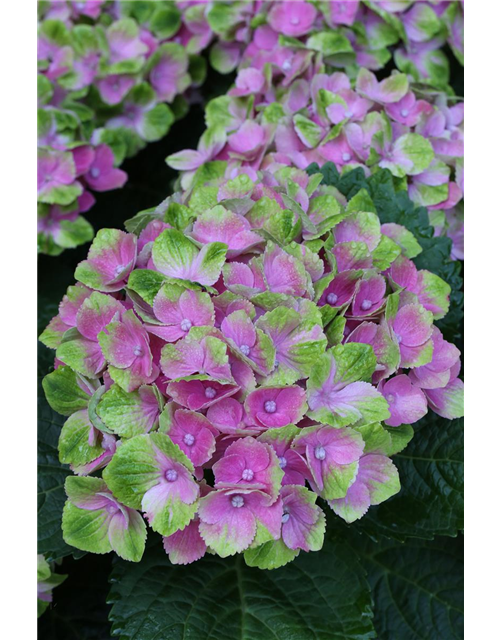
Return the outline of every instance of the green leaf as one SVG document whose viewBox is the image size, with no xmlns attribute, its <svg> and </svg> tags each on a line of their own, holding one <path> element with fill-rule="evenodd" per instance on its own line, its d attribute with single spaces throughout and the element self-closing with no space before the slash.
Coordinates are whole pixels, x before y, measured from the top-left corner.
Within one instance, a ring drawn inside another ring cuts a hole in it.
<svg viewBox="0 0 500 640">
<path fill-rule="evenodd" d="M 463 538 L 451 539 L 439 538 L 433 541 L 409 540 L 404 544 L 391 540 L 374 542 L 365 536 L 353 536 L 352 546 L 368 571 L 368 578 L 372 588 L 375 615 L 374 624 L 379 638 L 389 640 L 461 640 L 463 636 Z"/>
<path fill-rule="evenodd" d="M 80 376 L 73 371 L 69 366 L 63 366 L 50 373 L 43 379 L 42 384 L 48 403 L 53 410 L 62 415 L 68 416 L 77 411 L 86 408 L 90 399 L 89 393 L 86 393 L 78 383 Z M 89 385 L 89 381 L 84 381 Z"/>
<path fill-rule="evenodd" d="M 113 623 L 113 632 L 123 640 L 146 640 L 195 638 L 199 640 L 277 640 L 362 640 L 375 637 L 371 619 L 371 600 L 363 568 L 350 548 L 336 536 L 320 552 L 301 554 L 294 562 L 270 572 L 248 567 L 241 556 L 222 560 L 215 556 L 207 556 L 189 568 L 172 565 L 161 547 L 149 548 L 139 566 L 118 561 L 111 576 L 112 588 L 108 599 L 113 605 L 110 616 Z"/>
<path fill-rule="evenodd" d="M 52 410 L 43 397 L 43 392 L 40 387 L 39 393 L 38 416 L 38 505 L 37 510 L 38 532 L 38 553 L 44 553 L 49 560 L 70 555 L 73 550 L 64 541 L 62 537 L 61 525 L 62 511 L 66 498 L 64 491 L 64 483 L 66 478 L 70 473 L 68 468 L 59 462 L 57 443 L 64 419 Z"/>
<path fill-rule="evenodd" d="M 137 293 L 148 305 L 152 306 L 156 295 L 167 279 L 164 275 L 158 272 L 147 269 L 136 269 L 131 273 L 127 283 L 127 288 Z"/>
<path fill-rule="evenodd" d="M 415 429 L 415 435 L 404 451 L 394 456 L 393 460 L 399 471 L 402 489 L 400 493 L 389 501 L 379 506 L 371 508 L 368 513 L 358 524 L 359 528 L 376 537 L 382 536 L 393 537 L 400 540 L 413 537 L 429 539 L 441 535 L 455 536 L 463 530 L 464 474 L 463 451 L 463 419 L 451 421 L 432 415 L 419 422 Z M 396 429 L 390 430 L 391 436 Z"/>
</svg>

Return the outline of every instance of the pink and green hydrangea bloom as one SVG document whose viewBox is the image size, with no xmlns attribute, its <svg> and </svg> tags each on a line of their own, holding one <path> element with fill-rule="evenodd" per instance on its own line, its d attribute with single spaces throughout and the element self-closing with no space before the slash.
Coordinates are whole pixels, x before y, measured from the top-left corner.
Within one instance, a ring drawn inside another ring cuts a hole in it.
<svg viewBox="0 0 500 640">
<path fill-rule="evenodd" d="M 62 575 L 54 572 L 53 567 L 45 558 L 43 554 L 39 554 L 37 557 L 37 617 L 39 617 L 46 611 L 53 599 L 52 590 L 66 580 L 67 575 Z"/>
<path fill-rule="evenodd" d="M 112 550 L 128 560 L 141 558 L 147 525 L 162 536 L 165 551 L 175 565 L 193 563 L 208 552 L 224 557 L 242 552 L 249 565 L 272 569 L 292 561 L 298 554 L 322 548 L 326 519 L 315 498 L 323 497 L 336 514 L 350 523 L 399 491 L 399 479 L 388 442 L 397 429 L 403 433 L 430 410 L 447 419 L 462 416 L 463 384 L 460 378 L 460 353 L 433 324 L 448 312 L 450 288 L 431 272 L 417 269 L 412 260 L 421 250 L 413 235 L 400 225 L 381 225 L 364 194 L 349 202 L 333 189 L 322 186 L 320 177 L 277 163 L 237 181 L 231 165 L 219 165 L 220 172 L 171 200 L 165 217 L 158 212 L 133 234 L 105 228 L 98 233 L 87 258 L 75 270 L 79 283 L 70 288 L 40 339 L 56 354 L 55 369 L 42 383 L 50 406 L 67 417 L 59 439 L 59 459 L 75 473 L 68 481 L 68 498 L 63 525 L 68 544 L 101 554 Z M 263 241 L 230 245 L 242 219 L 245 230 Z M 205 215 L 215 211 L 225 243 L 213 238 Z M 87 522 L 94 533 L 84 540 L 79 530 Z M 80 169 L 91 161 L 83 150 L 78 158 Z M 175 219 L 182 231 L 169 224 Z"/>
</svg>

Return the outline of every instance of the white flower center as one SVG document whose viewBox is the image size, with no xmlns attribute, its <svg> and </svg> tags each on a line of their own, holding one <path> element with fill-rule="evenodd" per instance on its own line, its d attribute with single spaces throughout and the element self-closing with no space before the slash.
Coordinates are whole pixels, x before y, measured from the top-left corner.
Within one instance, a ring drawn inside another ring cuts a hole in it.
<svg viewBox="0 0 500 640">
<path fill-rule="evenodd" d="M 242 479 L 246 481 L 250 481 L 253 479 L 254 475 L 254 474 L 253 470 L 249 469 L 244 469 L 242 473 Z"/>
<path fill-rule="evenodd" d="M 144 354 L 144 352 L 141 346 L 135 346 L 133 352 L 136 357 L 142 357 Z"/>
<path fill-rule="evenodd" d="M 335 305 L 338 299 L 338 296 L 334 293 L 329 293 L 326 299 L 329 305 Z"/>
<path fill-rule="evenodd" d="M 192 434 L 188 433 L 184 435 L 183 439 L 184 443 L 188 446 L 192 446 L 193 445 L 195 441 L 195 437 Z"/>
<path fill-rule="evenodd" d="M 326 455 L 326 451 L 324 447 L 320 445 L 317 445 L 315 449 L 314 454 L 316 459 L 321 461 L 325 459 Z"/>
<path fill-rule="evenodd" d="M 210 399 L 213 399 L 216 395 L 216 391 L 215 389 L 211 387 L 207 387 L 205 390 L 205 396 Z"/>
<path fill-rule="evenodd" d="M 351 158 L 351 154 L 347 152 L 344 152 L 342 155 L 342 159 L 344 162 L 348 162 Z"/>
<path fill-rule="evenodd" d="M 168 482 L 174 482 L 176 481 L 178 477 L 178 472 L 174 469 L 170 469 L 166 471 L 165 477 Z"/>
<path fill-rule="evenodd" d="M 372 306 L 373 302 L 365 298 L 361 304 L 361 309 L 365 311 L 369 310 Z"/>
<path fill-rule="evenodd" d="M 237 508 L 241 508 L 244 504 L 244 500 L 242 496 L 240 495 L 236 495 L 231 498 L 231 503 L 233 507 Z"/>
<path fill-rule="evenodd" d="M 181 321 L 180 326 L 181 329 L 186 332 L 192 327 L 192 322 L 188 319 L 186 318 Z"/>
<path fill-rule="evenodd" d="M 100 169 L 97 167 L 93 167 L 90 169 L 90 173 L 93 178 L 98 178 L 100 175 Z"/>
<path fill-rule="evenodd" d="M 281 521 L 284 525 L 289 520 L 290 516 L 289 512 L 285 510 L 284 510 Z"/>
<path fill-rule="evenodd" d="M 265 411 L 266 412 L 271 414 L 275 412 L 277 408 L 276 403 L 274 400 L 269 400 L 264 403 L 264 407 Z"/>
<path fill-rule="evenodd" d="M 248 356 L 250 351 L 250 347 L 248 345 L 244 344 L 240 346 L 240 351 L 246 356 Z"/>
<path fill-rule="evenodd" d="M 285 457 L 283 456 L 279 456 L 278 459 L 280 468 L 283 469 L 287 466 L 287 461 Z"/>
<path fill-rule="evenodd" d="M 409 113 L 408 109 L 402 109 L 401 112 L 400 111 L 402 117 L 406 118 L 409 114 Z"/>
</svg>

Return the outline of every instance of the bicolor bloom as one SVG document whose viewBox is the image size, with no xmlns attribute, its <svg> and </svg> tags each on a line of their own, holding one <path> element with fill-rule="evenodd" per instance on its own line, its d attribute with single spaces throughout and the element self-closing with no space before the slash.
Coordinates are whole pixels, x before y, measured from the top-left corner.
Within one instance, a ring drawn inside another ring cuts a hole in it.
<svg viewBox="0 0 500 640">
<path fill-rule="evenodd" d="M 83 550 L 95 553 L 106 553 L 113 550 L 124 559 L 137 562 L 142 556 L 144 549 L 146 537 L 146 526 L 141 516 L 137 511 L 126 506 L 118 501 L 113 495 L 104 481 L 98 478 L 90 477 L 81 478 L 67 477 L 65 487 L 68 498 L 63 511 L 63 520 L 62 524 L 63 536 L 66 542 Z"/>
<path fill-rule="evenodd" d="M 215 477 L 215 488 L 234 488 L 257 489 L 268 495 L 270 504 L 277 500 L 283 474 L 276 455 L 272 447 L 251 437 L 247 437 L 236 441 L 226 449 L 223 457 L 214 464 L 213 469 Z"/>
</svg>

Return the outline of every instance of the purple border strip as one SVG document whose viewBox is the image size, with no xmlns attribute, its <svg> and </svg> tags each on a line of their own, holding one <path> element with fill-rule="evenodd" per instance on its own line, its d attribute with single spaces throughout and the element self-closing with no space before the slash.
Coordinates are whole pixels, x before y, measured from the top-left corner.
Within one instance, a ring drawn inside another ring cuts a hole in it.
<svg viewBox="0 0 500 640">
<path fill-rule="evenodd" d="M 496 457 L 500 444 L 500 423 L 498 415 L 498 366 L 500 351 L 496 330 L 488 331 L 486 322 L 497 324 L 500 310 L 498 299 L 500 289 L 498 276 L 500 225 L 500 208 L 498 204 L 499 176 L 498 148 L 500 140 L 488 106 L 493 106 L 500 95 L 498 83 L 498 65 L 500 45 L 500 2 L 496 0 L 466 0 L 467 48 L 467 69 L 465 81 L 467 99 L 468 145 L 467 150 L 469 182 L 466 242 L 467 249 L 465 285 L 467 294 L 465 325 L 467 370 L 469 374 L 466 381 L 468 409 L 465 432 L 467 477 L 466 486 L 465 585 L 465 639 L 470 640 L 499 637 L 499 543 L 499 467 Z M 489 299 L 494 301 L 487 314 L 483 311 L 488 292 L 494 290 Z"/>
</svg>

